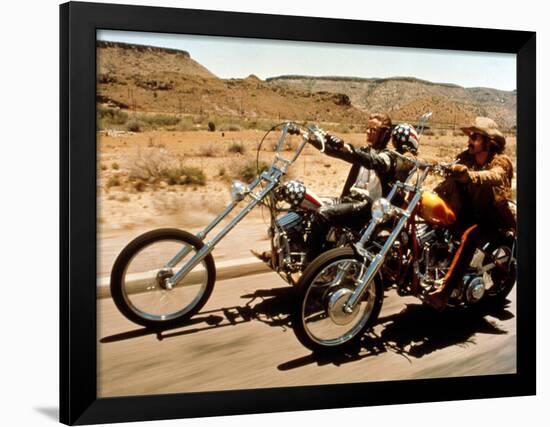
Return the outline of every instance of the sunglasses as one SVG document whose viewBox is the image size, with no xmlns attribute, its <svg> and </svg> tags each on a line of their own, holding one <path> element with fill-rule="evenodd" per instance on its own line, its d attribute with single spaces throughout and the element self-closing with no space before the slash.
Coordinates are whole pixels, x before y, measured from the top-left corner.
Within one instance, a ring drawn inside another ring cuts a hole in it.
<svg viewBox="0 0 550 427">
<path fill-rule="evenodd" d="M 366 128 L 366 132 L 375 132 L 379 130 L 388 129 L 387 127 L 383 126 L 371 126 Z"/>
</svg>

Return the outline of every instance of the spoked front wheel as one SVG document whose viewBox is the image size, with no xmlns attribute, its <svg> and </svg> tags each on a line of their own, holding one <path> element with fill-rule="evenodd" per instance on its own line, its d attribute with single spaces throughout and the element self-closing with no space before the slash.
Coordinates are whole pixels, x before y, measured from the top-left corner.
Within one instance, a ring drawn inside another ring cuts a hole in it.
<svg viewBox="0 0 550 427">
<path fill-rule="evenodd" d="M 186 321 L 203 307 L 210 296 L 214 285 L 216 272 L 212 256 L 208 255 L 173 287 L 167 281 L 203 247 L 202 241 L 190 233 L 176 229 L 158 229 L 141 235 L 128 244 L 121 252 L 115 261 L 111 275 L 111 295 L 117 307 L 124 316 L 133 322 L 148 327 L 169 327 Z"/>
<path fill-rule="evenodd" d="M 355 343 L 360 340 L 363 334 L 376 320 L 379 314 L 383 299 L 383 289 L 381 281 L 378 276 L 368 285 L 365 294 L 349 314 L 343 308 L 358 285 L 360 278 L 364 273 L 367 267 L 363 262 L 362 258 L 355 254 L 350 247 L 329 250 L 312 262 L 305 271 L 297 287 L 298 299 L 294 313 L 293 329 L 299 341 L 310 350 L 317 352 L 339 350 Z"/>
</svg>

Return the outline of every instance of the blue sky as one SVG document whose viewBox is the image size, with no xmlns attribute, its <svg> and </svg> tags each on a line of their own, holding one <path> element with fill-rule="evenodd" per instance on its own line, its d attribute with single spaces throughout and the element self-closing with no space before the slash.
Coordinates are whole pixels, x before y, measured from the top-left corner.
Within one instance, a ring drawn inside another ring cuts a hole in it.
<svg viewBox="0 0 550 427">
<path fill-rule="evenodd" d="M 192 58 L 221 78 L 241 78 L 254 74 L 262 79 L 287 74 L 299 74 L 317 76 L 389 77 L 400 76 L 409 76 L 441 83 L 452 83 L 467 87 L 488 87 L 506 90 L 516 89 L 516 55 L 511 54 L 403 48 L 395 48 L 309 42 L 301 42 L 156 33 L 98 30 L 97 39 L 173 48 L 188 51 Z"/>
</svg>

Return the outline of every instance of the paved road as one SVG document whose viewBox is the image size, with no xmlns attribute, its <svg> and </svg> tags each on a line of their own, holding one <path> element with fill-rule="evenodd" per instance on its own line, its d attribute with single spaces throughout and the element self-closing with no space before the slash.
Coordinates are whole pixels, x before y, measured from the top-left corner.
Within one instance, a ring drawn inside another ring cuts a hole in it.
<svg viewBox="0 0 550 427">
<path fill-rule="evenodd" d="M 330 357 L 313 355 L 296 340 L 289 323 L 290 287 L 272 272 L 218 282 L 208 303 L 189 325 L 157 334 L 146 330 L 128 321 L 120 315 L 110 298 L 98 299 L 98 393 L 100 397 L 114 396 L 256 388 L 470 375 L 512 373 L 516 371 L 516 297 L 513 291 L 506 306 L 498 311 L 470 313 L 455 311 L 437 313 L 414 298 L 401 298 L 390 291 L 385 300 L 379 323 L 365 339 L 359 352 Z"/>
</svg>

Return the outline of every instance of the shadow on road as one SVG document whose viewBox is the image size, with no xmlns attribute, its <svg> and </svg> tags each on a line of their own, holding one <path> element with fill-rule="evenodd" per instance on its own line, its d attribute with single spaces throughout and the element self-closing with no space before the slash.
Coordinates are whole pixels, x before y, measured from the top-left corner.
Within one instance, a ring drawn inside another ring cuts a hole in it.
<svg viewBox="0 0 550 427">
<path fill-rule="evenodd" d="M 503 306 L 478 305 L 474 308 L 465 309 L 461 308 L 448 309 L 441 313 L 437 312 L 428 306 L 420 304 L 407 304 L 402 311 L 379 318 L 376 327 L 365 335 L 357 347 L 329 354 L 311 354 L 279 365 L 278 370 L 289 370 L 313 363 L 320 365 L 331 364 L 339 365 L 388 352 L 396 353 L 408 359 L 419 358 L 438 350 L 455 345 L 465 346 L 475 344 L 474 335 L 479 333 L 484 334 L 508 334 L 506 330 L 499 328 L 496 322 L 487 318 L 488 316 L 503 321 L 515 316 L 507 309 L 509 301 Z M 264 289 L 240 296 L 248 301 L 243 305 L 228 307 L 202 312 L 186 323 L 171 329 L 157 329 L 143 328 L 105 337 L 100 340 L 101 344 L 131 339 L 147 335 L 154 335 L 160 340 L 202 332 L 209 330 L 236 326 L 252 321 L 258 321 L 273 327 L 291 328 L 290 312 L 294 301 L 293 287 L 284 287 Z"/>
<path fill-rule="evenodd" d="M 290 328 L 290 311 L 293 295 L 293 289 L 289 287 L 258 290 L 253 293 L 242 295 L 241 298 L 249 300 L 242 306 L 223 307 L 215 310 L 203 311 L 186 323 L 169 329 L 163 328 L 156 329 L 150 328 L 142 328 L 105 337 L 100 339 L 100 343 L 109 343 L 151 335 L 156 335 L 157 340 L 161 340 L 178 336 L 187 335 L 208 330 L 234 326 L 254 320 L 259 321 L 268 325 L 285 329 Z"/>
<path fill-rule="evenodd" d="M 468 309 L 458 308 L 448 309 L 440 314 L 428 306 L 419 304 L 407 304 L 401 312 L 387 316 L 379 318 L 375 330 L 382 329 L 379 333 L 372 331 L 365 335 L 361 341 L 356 347 L 332 353 L 328 352 L 321 354 L 312 353 L 306 356 L 279 365 L 277 369 L 285 371 L 297 368 L 314 363 L 321 365 L 331 364 L 340 365 L 368 357 L 372 357 L 389 351 L 404 356 L 409 362 L 413 358 L 420 358 L 435 351 L 455 345 L 465 346 L 475 344 L 474 334 L 508 334 L 506 330 L 500 328 L 495 321 L 490 320 L 485 317 L 490 316 L 502 321 L 515 317 L 508 309 L 509 301 L 504 305 L 499 307 L 484 305 Z"/>
</svg>

